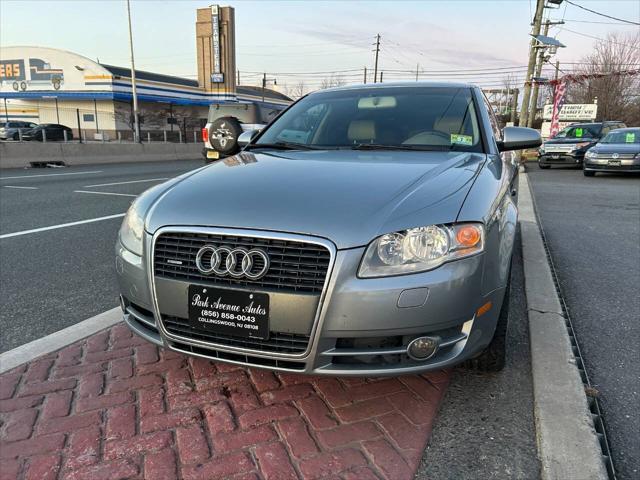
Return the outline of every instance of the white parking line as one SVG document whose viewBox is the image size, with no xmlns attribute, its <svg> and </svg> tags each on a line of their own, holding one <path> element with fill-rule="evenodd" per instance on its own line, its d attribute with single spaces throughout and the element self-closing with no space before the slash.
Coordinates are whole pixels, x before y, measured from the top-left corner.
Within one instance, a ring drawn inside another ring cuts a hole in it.
<svg viewBox="0 0 640 480">
<path fill-rule="evenodd" d="M 88 171 L 84 172 L 61 173 L 57 174 L 40 174 L 32 175 L 16 176 L 0 177 L 0 180 L 13 179 L 29 178 L 42 177 L 59 176 L 78 175 L 92 174 L 103 173 L 103 171 Z"/>
<path fill-rule="evenodd" d="M 158 178 L 141 180 L 131 181 L 119 182 L 93 185 L 83 186 L 83 188 L 101 187 L 106 186 L 122 185 L 127 184 L 141 183 L 159 181 L 167 180 L 169 178 L 167 177 L 165 178 Z"/>
<path fill-rule="evenodd" d="M 88 194 L 107 195 L 123 196 L 130 197 L 136 197 L 139 195 L 132 194 L 116 193 L 110 192 L 106 192 L 92 191 L 76 190 L 78 191 L 74 191 L 74 193 L 84 193 Z"/>
<path fill-rule="evenodd" d="M 118 214 L 95 218 L 62 224 L 28 230 L 22 231 L 6 234 L 0 235 L 0 239 L 2 239 L 19 236 L 51 230 L 59 229 L 78 225 L 102 221 L 105 220 L 114 219 L 120 217 L 124 217 L 126 213 Z"/>
<path fill-rule="evenodd" d="M 15 186 L 5 185 L 4 188 L 22 189 L 38 189 L 38 187 L 19 186 Z"/>
</svg>

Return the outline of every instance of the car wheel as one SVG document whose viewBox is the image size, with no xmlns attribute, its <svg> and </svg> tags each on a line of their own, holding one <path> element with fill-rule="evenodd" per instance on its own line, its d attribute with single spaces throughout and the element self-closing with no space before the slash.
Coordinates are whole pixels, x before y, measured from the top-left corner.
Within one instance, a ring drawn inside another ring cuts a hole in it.
<svg viewBox="0 0 640 480">
<path fill-rule="evenodd" d="M 233 117 L 221 117 L 213 122 L 210 128 L 209 135 L 210 142 L 215 150 L 225 155 L 233 155 L 239 152 L 240 149 L 237 141 L 239 136 L 242 132 L 242 128 L 239 121 Z"/>
<path fill-rule="evenodd" d="M 510 279 L 506 288 L 503 303 L 499 315 L 493 339 L 487 348 L 477 357 L 467 360 L 464 365 L 467 368 L 482 372 L 499 372 L 504 368 L 506 361 L 506 340 L 509 315 L 510 287 Z"/>
<path fill-rule="evenodd" d="M 597 172 L 584 170 L 583 171 L 584 176 L 591 177 L 595 176 L 595 173 Z"/>
<path fill-rule="evenodd" d="M 539 168 L 542 169 L 549 169 L 550 167 L 550 165 L 546 165 L 539 163 L 538 164 Z"/>
<path fill-rule="evenodd" d="M 15 133 L 14 133 L 12 138 L 13 138 L 14 141 L 18 141 L 20 138 L 19 133 L 17 132 Z"/>
</svg>

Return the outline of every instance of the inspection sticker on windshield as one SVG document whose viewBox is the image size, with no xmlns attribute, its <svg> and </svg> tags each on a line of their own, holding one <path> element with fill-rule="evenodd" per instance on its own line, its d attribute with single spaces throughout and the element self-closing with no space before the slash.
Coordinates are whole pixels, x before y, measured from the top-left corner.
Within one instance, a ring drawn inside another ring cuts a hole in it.
<svg viewBox="0 0 640 480">
<path fill-rule="evenodd" d="M 626 143 L 634 143 L 635 141 L 635 133 L 631 132 L 632 133 L 626 133 L 625 140 Z"/>
<path fill-rule="evenodd" d="M 461 145 L 470 146 L 473 144 L 473 140 L 472 136 L 459 134 L 451 134 L 450 139 L 451 144 L 456 144 Z"/>
<path fill-rule="evenodd" d="M 583 135 L 583 129 L 581 128 L 576 128 L 575 131 L 575 135 L 577 138 L 581 138 Z"/>
</svg>

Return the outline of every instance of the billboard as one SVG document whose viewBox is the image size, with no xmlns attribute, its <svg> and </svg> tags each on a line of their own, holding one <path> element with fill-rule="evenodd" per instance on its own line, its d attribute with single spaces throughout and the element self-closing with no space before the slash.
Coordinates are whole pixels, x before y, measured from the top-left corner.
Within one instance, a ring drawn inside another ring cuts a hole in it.
<svg viewBox="0 0 640 480">
<path fill-rule="evenodd" d="M 587 121 L 592 121 L 596 119 L 597 113 L 597 104 L 565 104 L 560 108 L 559 115 L 559 120 L 564 122 Z M 553 106 L 554 105 L 548 104 L 544 106 L 543 115 L 543 120 L 552 120 Z"/>
</svg>

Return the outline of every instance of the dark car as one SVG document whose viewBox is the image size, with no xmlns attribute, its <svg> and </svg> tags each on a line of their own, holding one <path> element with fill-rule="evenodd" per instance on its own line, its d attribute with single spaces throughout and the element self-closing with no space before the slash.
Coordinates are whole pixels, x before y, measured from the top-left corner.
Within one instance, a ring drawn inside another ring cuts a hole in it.
<svg viewBox="0 0 640 480">
<path fill-rule="evenodd" d="M 58 124 L 42 124 L 31 129 L 23 131 L 22 139 L 28 141 L 33 140 L 42 141 L 47 140 L 45 141 L 65 140 L 65 130 L 66 132 L 66 139 L 70 141 L 73 137 L 72 129 L 66 126 Z"/>
<path fill-rule="evenodd" d="M 583 161 L 586 152 L 611 131 L 615 129 L 627 127 L 624 123 L 617 121 L 604 121 L 606 122 L 572 124 L 561 131 L 553 138 L 546 141 L 539 150 L 538 164 L 541 169 L 549 168 L 553 165 L 572 166 L 580 167 Z"/>
<path fill-rule="evenodd" d="M 585 156 L 583 171 L 585 176 L 594 176 L 596 172 L 623 172 L 627 173 L 640 172 L 640 128 L 625 128 L 613 131 L 608 134 L 595 146 L 588 151 Z"/>
<path fill-rule="evenodd" d="M 38 125 L 36 123 L 24 121 L 10 121 L 6 122 L 0 122 L 0 140 L 20 140 L 20 133 L 37 127 Z"/>
</svg>

